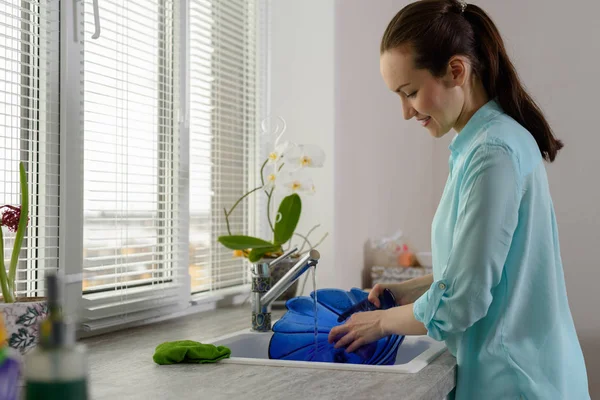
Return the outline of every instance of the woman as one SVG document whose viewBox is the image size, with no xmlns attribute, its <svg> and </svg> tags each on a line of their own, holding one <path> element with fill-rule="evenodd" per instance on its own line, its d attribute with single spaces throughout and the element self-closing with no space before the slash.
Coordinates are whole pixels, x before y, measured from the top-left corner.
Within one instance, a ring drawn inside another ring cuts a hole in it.
<svg viewBox="0 0 600 400">
<path fill-rule="evenodd" d="M 376 285 L 368 298 L 379 307 L 378 297 L 386 286 L 395 293 L 399 308 L 354 314 L 347 323 L 332 330 L 328 339 L 349 352 L 389 334 L 408 335 L 427 334 L 437 340 L 444 340 L 458 362 L 456 398 L 480 400 L 507 399 L 581 400 L 589 398 L 585 364 L 568 304 L 560 254 L 556 221 L 543 160 L 553 162 L 563 143 L 555 138 L 543 114 L 524 89 L 508 56 L 497 28 L 481 8 L 455 0 L 422 0 L 407 6 L 394 17 L 383 35 L 380 60 L 381 72 L 386 85 L 400 97 L 404 119 L 417 119 L 436 139 L 454 129 L 458 134 L 450 145 L 450 173 L 432 227 L 433 275 L 394 285 Z"/>
</svg>

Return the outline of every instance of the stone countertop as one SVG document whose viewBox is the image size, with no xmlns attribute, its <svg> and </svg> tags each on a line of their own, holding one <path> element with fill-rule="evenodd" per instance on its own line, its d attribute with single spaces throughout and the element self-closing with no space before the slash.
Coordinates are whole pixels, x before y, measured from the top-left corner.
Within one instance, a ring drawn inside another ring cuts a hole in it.
<svg viewBox="0 0 600 400">
<path fill-rule="evenodd" d="M 416 374 L 398 374 L 274 367 L 225 364 L 185 364 L 162 366 L 155 364 L 152 359 L 155 347 L 162 342 L 185 339 L 203 341 L 250 327 L 250 310 L 246 307 L 231 307 L 187 316 L 172 320 L 95 337 L 84 340 L 89 352 L 91 398 L 95 400 L 114 399 L 215 399 L 307 399 L 316 400 L 350 399 L 441 400 L 455 387 L 456 359 L 446 351 L 429 365 Z M 273 311 L 273 318 L 279 318 L 283 311 Z"/>
</svg>

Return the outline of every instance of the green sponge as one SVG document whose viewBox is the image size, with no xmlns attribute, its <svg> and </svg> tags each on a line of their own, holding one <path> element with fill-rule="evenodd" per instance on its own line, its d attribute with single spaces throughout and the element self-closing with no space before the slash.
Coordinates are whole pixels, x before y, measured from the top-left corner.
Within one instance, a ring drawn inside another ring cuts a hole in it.
<svg viewBox="0 0 600 400">
<path fill-rule="evenodd" d="M 198 342 L 187 340 L 167 342 L 158 345 L 152 358 L 157 364 L 164 365 L 180 363 L 214 363 L 225 358 L 229 358 L 231 354 L 231 350 L 223 346 L 217 346 L 210 344 L 203 344 Z"/>
</svg>

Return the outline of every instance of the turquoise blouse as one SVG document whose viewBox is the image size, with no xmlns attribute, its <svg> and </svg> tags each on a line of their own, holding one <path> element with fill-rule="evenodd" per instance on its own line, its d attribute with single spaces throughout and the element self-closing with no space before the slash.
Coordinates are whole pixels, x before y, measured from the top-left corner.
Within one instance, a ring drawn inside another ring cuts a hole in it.
<svg viewBox="0 0 600 400">
<path fill-rule="evenodd" d="M 497 102 L 492 100 L 476 112 L 461 132 L 451 142 L 450 173 L 432 225 L 433 285 L 414 304 L 414 316 L 424 324 L 432 338 L 445 342 L 457 359 L 458 365 L 456 399 L 483 400 L 529 399 L 552 400 L 590 400 L 585 364 L 568 303 L 560 252 L 556 220 L 543 160 L 533 136 L 517 122 L 503 112 Z"/>
</svg>

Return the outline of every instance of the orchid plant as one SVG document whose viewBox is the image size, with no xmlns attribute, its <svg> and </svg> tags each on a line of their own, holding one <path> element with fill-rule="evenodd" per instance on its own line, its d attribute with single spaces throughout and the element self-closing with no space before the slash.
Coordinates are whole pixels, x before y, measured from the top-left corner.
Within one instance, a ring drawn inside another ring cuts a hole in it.
<svg viewBox="0 0 600 400">
<path fill-rule="evenodd" d="M 0 227 L 0 284 L 3 298 L 5 303 L 14 303 L 16 300 L 15 292 L 16 288 L 15 284 L 18 260 L 29 218 L 28 213 L 28 189 L 27 178 L 23 163 L 19 164 L 19 173 L 21 192 L 21 206 L 18 207 L 9 205 L 5 205 L 0 208 L 2 211 L 0 226 L 5 227 L 9 230 L 16 233 L 8 271 L 6 270 L 4 262 L 4 243 L 2 231 Z"/>
<path fill-rule="evenodd" d="M 312 195 L 315 191 L 315 187 L 311 179 L 306 176 L 306 170 L 310 168 L 318 168 L 324 166 L 325 156 L 324 151 L 317 146 L 296 144 L 289 142 L 281 142 L 281 138 L 286 128 L 285 121 L 279 117 L 274 130 L 271 134 L 267 128 L 267 120 L 263 121 L 262 126 L 263 132 L 271 137 L 271 150 L 268 156 L 261 166 L 260 171 L 261 184 L 246 193 L 234 203 L 230 210 L 224 209 L 224 214 L 227 225 L 228 235 L 218 237 L 219 242 L 227 248 L 234 250 L 234 256 L 245 257 L 252 262 L 256 262 L 265 257 L 277 257 L 283 253 L 283 246 L 291 247 L 291 240 L 295 235 L 303 240 L 298 252 L 300 256 L 306 244 L 311 249 L 315 248 L 326 238 L 327 233 L 313 246 L 309 237 L 320 225 L 315 226 L 305 235 L 295 232 L 302 210 L 301 195 Z M 255 237 L 240 235 L 233 235 L 230 228 L 229 218 L 240 202 L 250 195 L 261 190 L 267 197 L 266 209 L 269 227 L 273 236 L 272 240 L 266 240 Z M 272 218 L 272 207 L 275 200 L 275 195 L 284 195 L 279 205 L 275 218 Z"/>
</svg>

